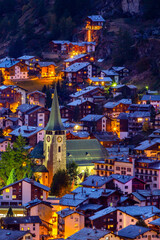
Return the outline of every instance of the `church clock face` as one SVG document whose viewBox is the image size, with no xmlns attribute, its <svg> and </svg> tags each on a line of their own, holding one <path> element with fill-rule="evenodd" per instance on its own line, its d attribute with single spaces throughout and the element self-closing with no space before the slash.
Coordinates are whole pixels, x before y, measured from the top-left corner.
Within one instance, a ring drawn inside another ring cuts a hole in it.
<svg viewBox="0 0 160 240">
<path fill-rule="evenodd" d="M 50 136 L 47 136 L 47 142 L 50 142 Z"/>
<path fill-rule="evenodd" d="M 60 136 L 57 137 L 57 142 L 60 142 L 58 143 L 62 142 L 62 137 Z"/>
</svg>

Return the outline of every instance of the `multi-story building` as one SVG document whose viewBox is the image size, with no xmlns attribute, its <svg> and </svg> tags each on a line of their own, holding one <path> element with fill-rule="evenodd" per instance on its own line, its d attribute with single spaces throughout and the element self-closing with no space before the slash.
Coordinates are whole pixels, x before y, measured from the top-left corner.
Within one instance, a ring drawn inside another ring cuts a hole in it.
<svg viewBox="0 0 160 240">
<path fill-rule="evenodd" d="M 80 120 L 82 122 L 84 130 L 88 130 L 90 132 L 101 131 L 99 132 L 104 131 L 102 132 L 106 131 L 107 127 L 107 117 L 103 115 L 90 114 L 86 116 Z"/>
<path fill-rule="evenodd" d="M 22 179 L 4 187 L 0 189 L 2 192 L 2 198 L 0 201 L 0 205 L 3 206 L 22 206 L 27 203 L 36 198 L 46 201 L 50 188 L 35 181 L 31 179 L 25 178 L 23 179 Z"/>
<path fill-rule="evenodd" d="M 159 110 L 160 108 L 160 95 L 143 95 L 141 101 L 142 104 L 147 104 L 148 102 L 157 110 Z"/>
<path fill-rule="evenodd" d="M 37 90 L 32 92 L 31 92 L 27 94 L 28 103 L 32 105 L 33 103 L 33 105 L 37 105 L 43 107 L 45 107 L 46 101 L 46 94 L 41 92 Z"/>
<path fill-rule="evenodd" d="M 97 74 L 97 67 L 91 63 L 87 62 L 81 62 L 79 63 L 75 63 L 71 65 L 64 70 L 63 69 L 64 75 L 64 79 L 67 79 L 69 86 L 80 83 L 84 83 L 89 77 L 96 76 Z"/>
</svg>

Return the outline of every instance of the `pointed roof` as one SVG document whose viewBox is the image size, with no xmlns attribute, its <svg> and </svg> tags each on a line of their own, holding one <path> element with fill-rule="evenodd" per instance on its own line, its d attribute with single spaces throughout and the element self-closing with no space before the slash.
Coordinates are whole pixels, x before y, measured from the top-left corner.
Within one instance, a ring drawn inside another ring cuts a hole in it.
<svg viewBox="0 0 160 240">
<path fill-rule="evenodd" d="M 58 97 L 57 94 L 57 90 L 55 86 L 53 101 L 52 100 L 52 104 L 51 111 L 49 120 L 47 125 L 45 129 L 46 130 L 52 131 L 61 130 L 65 130 L 65 129 L 62 123 L 61 118 L 59 107 Z"/>
</svg>

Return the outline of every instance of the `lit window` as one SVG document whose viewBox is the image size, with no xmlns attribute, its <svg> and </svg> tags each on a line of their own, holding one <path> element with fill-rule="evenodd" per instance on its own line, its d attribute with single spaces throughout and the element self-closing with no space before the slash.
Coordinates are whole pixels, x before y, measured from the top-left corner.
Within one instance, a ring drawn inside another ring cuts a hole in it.
<svg viewBox="0 0 160 240">
<path fill-rule="evenodd" d="M 16 199 L 16 195 L 12 195 L 12 199 Z"/>
<path fill-rule="evenodd" d="M 39 126 L 42 126 L 42 123 L 40 123 Z"/>
<path fill-rule="evenodd" d="M 29 230 L 30 230 L 29 226 L 28 229 Z"/>
<path fill-rule="evenodd" d="M 138 118 L 138 122 L 142 122 L 144 120 L 142 118 Z"/>
<path fill-rule="evenodd" d="M 22 232 L 24 229 L 25 228 L 21 228 Z"/>
<path fill-rule="evenodd" d="M 6 193 L 7 191 L 9 194 L 10 190 L 11 189 L 6 189 Z"/>
</svg>

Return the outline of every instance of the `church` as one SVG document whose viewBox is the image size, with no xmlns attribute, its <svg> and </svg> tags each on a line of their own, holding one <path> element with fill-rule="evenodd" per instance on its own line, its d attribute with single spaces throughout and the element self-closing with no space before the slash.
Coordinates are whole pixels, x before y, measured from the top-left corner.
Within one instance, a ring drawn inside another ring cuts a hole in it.
<svg viewBox="0 0 160 240">
<path fill-rule="evenodd" d="M 31 153 L 31 157 L 37 165 L 34 169 L 35 176 L 39 178 L 40 182 L 46 185 L 50 186 L 54 175 L 59 169 L 66 169 L 67 163 L 74 161 L 78 166 L 79 174 L 85 172 L 87 168 L 92 175 L 95 171 L 93 170 L 94 166 L 93 161 L 98 161 L 107 159 L 108 155 L 107 150 L 99 143 L 97 139 L 76 139 L 66 140 L 66 131 L 62 123 L 61 118 L 59 107 L 58 97 L 56 87 L 55 89 L 52 104 L 50 116 L 47 126 L 45 128 L 44 142 L 40 141 L 35 147 Z"/>
</svg>

